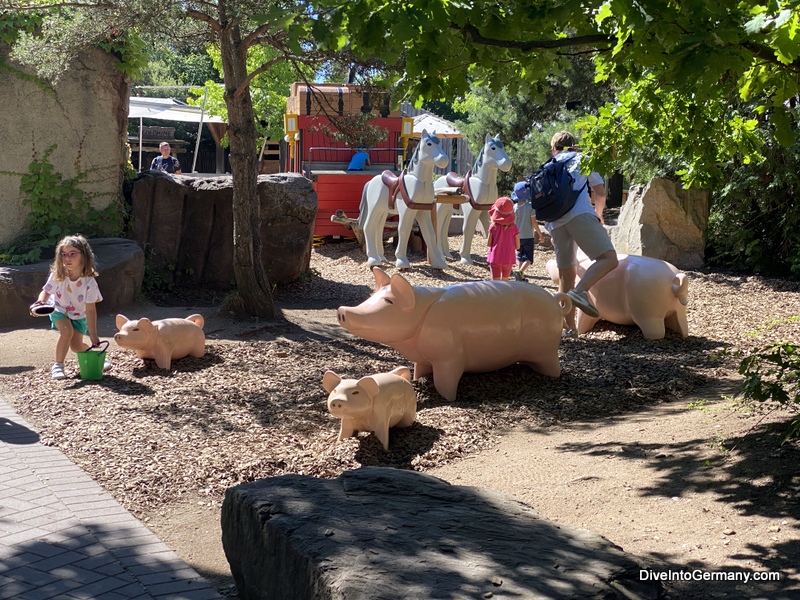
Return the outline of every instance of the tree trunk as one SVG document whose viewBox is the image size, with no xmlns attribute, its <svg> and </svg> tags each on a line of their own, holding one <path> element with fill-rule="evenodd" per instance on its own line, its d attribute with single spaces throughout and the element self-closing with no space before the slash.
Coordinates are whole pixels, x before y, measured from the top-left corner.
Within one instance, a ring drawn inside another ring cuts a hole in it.
<svg viewBox="0 0 800 600">
<path fill-rule="evenodd" d="M 236 91 L 247 76 L 246 57 L 247 50 L 242 43 L 238 21 L 233 17 L 220 32 L 220 46 L 225 88 L 225 100 L 228 112 L 228 133 L 230 145 L 230 161 L 233 180 L 233 206 L 234 248 L 233 267 L 237 288 L 244 312 L 251 315 L 268 318 L 277 318 L 279 313 L 275 305 L 267 275 L 261 259 L 262 247 L 260 236 L 261 217 L 257 186 L 258 169 L 256 153 L 257 135 L 249 87 L 237 96 Z M 220 21 L 225 22 L 223 14 Z"/>
<path fill-rule="evenodd" d="M 606 206 L 609 208 L 616 208 L 622 206 L 623 192 L 623 174 L 617 169 L 608 181 L 607 198 Z"/>
</svg>

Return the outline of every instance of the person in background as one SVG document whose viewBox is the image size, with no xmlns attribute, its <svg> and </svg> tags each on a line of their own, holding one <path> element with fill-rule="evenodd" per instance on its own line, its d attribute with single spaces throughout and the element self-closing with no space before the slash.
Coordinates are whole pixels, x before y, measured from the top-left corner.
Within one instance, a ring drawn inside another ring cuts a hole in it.
<svg viewBox="0 0 800 600">
<path fill-rule="evenodd" d="M 515 223 L 520 232 L 520 243 L 517 252 L 517 271 L 514 272 L 514 278 L 518 281 L 526 281 L 525 274 L 527 270 L 533 262 L 535 244 L 542 241 L 542 236 L 540 228 L 532 207 L 528 200 L 519 201 L 516 195 L 516 187 L 510 198 L 514 203 Z"/>
<path fill-rule="evenodd" d="M 557 220 L 545 223 L 545 228 L 551 233 L 559 275 L 559 291 L 567 294 L 573 300 L 573 306 L 579 308 L 592 318 L 600 315 L 589 299 L 587 292 L 597 282 L 617 267 L 618 261 L 616 252 L 603 224 L 603 211 L 607 200 L 603 178 L 596 171 L 587 176 L 580 173 L 581 154 L 571 154 L 577 151 L 576 141 L 570 132 L 560 131 L 551 138 L 551 151 L 556 160 L 569 160 L 567 167 L 574 180 L 573 189 L 582 190 L 571 210 Z M 593 262 L 576 285 L 577 271 L 577 251 L 579 247 Z M 575 323 L 575 313 L 574 308 L 565 318 L 566 329 L 563 335 L 568 338 L 578 338 Z"/>
<path fill-rule="evenodd" d="M 492 222 L 488 231 L 487 245 L 489 249 L 487 260 L 490 266 L 492 280 L 508 281 L 515 262 L 516 251 L 520 246 L 520 239 L 519 230 L 515 223 L 513 203 L 509 197 L 502 197 L 497 199 L 489 211 L 489 215 Z"/>
<path fill-rule="evenodd" d="M 155 157 L 152 162 L 150 169 L 173 174 L 182 174 L 181 167 L 178 159 L 170 156 L 171 147 L 168 142 L 161 142 L 159 145 L 159 150 L 162 156 Z"/>
<path fill-rule="evenodd" d="M 347 168 L 348 171 L 363 171 L 366 166 L 370 166 L 371 164 L 368 153 L 365 147 L 360 146 L 352 158 Z"/>
</svg>

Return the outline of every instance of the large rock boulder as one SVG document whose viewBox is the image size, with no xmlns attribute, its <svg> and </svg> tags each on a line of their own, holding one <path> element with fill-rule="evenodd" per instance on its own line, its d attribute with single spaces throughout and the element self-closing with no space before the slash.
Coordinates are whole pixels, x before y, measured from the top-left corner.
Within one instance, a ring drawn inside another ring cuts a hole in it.
<svg viewBox="0 0 800 600">
<path fill-rule="evenodd" d="M 222 536 L 224 549 L 242 600 L 374 600 L 498 598 L 657 598 L 663 591 L 660 583 L 639 581 L 640 564 L 606 539 L 591 532 L 552 523 L 515 499 L 482 489 L 454 486 L 424 473 L 367 466 L 331 480 L 295 475 L 275 477 L 228 489 L 222 508 Z"/>
<path fill-rule="evenodd" d="M 231 176 L 200 178 L 189 176 L 171 176 L 152 170 L 141 175 L 132 187 L 132 238 L 150 253 L 149 257 L 158 267 L 168 267 L 176 283 L 201 284 L 210 288 L 222 290 L 230 289 L 234 280 L 233 263 L 233 185 Z M 317 197 L 310 180 L 296 173 L 258 176 L 258 192 L 261 204 L 261 228 L 258 233 L 262 246 L 261 260 L 273 285 L 291 282 L 309 269 L 317 202 Z"/>
<path fill-rule="evenodd" d="M 97 281 L 104 300 L 97 305 L 99 314 L 108 314 L 134 302 L 141 289 L 144 273 L 144 254 L 141 248 L 131 240 L 119 238 L 99 238 L 88 240 L 96 256 L 99 275 Z M 48 278 L 51 260 L 20 266 L 0 266 L 0 327 L 20 327 L 30 320 L 29 307 L 36 299 Z"/>
<path fill-rule="evenodd" d="M 705 190 L 685 190 L 669 179 L 653 179 L 646 185 L 635 185 L 630 188 L 628 198 L 621 210 L 617 225 L 610 229 L 611 239 L 618 253 L 646 256 L 661 259 L 682 268 L 699 268 L 704 264 L 705 236 L 709 213 L 709 193 Z"/>
</svg>

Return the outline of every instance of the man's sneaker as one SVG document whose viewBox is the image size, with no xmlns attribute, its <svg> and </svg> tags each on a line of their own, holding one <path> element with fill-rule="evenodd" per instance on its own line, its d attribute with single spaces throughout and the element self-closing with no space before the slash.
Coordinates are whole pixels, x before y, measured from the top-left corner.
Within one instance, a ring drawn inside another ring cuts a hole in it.
<svg viewBox="0 0 800 600">
<path fill-rule="evenodd" d="M 515 281 L 523 281 L 523 278 L 519 271 L 514 270 L 513 274 Z"/>
<path fill-rule="evenodd" d="M 587 292 L 578 292 L 573 289 L 565 293 L 572 299 L 574 305 L 590 317 L 595 318 L 599 317 L 599 313 L 595 306 L 589 301 Z"/>
<path fill-rule="evenodd" d="M 112 368 L 112 364 L 107 358 L 104 362 L 103 369 L 104 372 L 108 371 Z"/>
<path fill-rule="evenodd" d="M 67 378 L 66 376 L 63 363 L 54 363 L 51 370 L 51 375 L 52 379 L 56 379 L 58 380 Z"/>
</svg>

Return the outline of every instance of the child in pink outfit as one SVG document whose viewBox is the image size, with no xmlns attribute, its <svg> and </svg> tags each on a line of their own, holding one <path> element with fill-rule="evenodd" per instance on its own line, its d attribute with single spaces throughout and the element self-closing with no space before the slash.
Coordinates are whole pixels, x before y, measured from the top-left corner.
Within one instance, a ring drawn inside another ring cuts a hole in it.
<svg viewBox="0 0 800 600">
<path fill-rule="evenodd" d="M 520 245 L 519 230 L 516 225 L 513 203 L 509 197 L 500 197 L 496 201 L 488 213 L 492 222 L 489 228 L 487 244 L 489 248 L 487 259 L 490 266 L 492 280 L 509 280 L 512 269 L 516 261 L 516 251 Z"/>
</svg>

